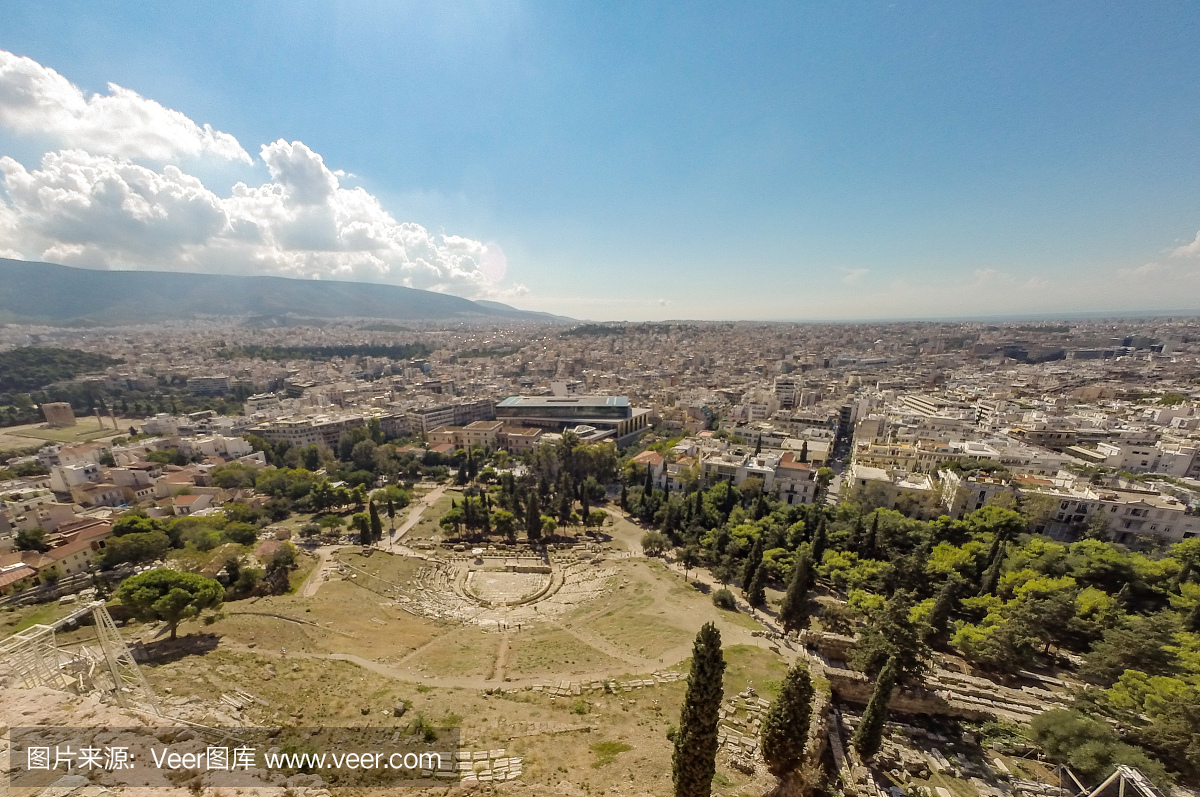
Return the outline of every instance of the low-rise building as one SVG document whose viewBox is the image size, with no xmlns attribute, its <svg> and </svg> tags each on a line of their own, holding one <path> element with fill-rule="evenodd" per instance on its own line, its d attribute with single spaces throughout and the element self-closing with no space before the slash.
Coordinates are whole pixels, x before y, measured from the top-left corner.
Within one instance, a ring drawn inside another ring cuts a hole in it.
<svg viewBox="0 0 1200 797">
<path fill-rule="evenodd" d="M 967 475 L 951 470 L 939 471 L 941 486 L 941 502 L 950 517 L 958 519 L 989 504 L 1001 500 L 1000 496 L 1011 496 L 1015 502 L 1016 491 L 1010 481 L 981 474 Z"/>
</svg>

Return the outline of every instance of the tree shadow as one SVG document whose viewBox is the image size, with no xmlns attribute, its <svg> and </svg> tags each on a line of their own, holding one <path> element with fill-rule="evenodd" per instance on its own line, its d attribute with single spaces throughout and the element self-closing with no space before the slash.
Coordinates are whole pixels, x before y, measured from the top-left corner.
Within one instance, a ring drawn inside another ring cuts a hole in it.
<svg viewBox="0 0 1200 797">
<path fill-rule="evenodd" d="M 144 664 L 155 666 L 171 663 L 189 656 L 204 656 L 217 648 L 220 639 L 218 635 L 211 633 L 198 633 L 180 637 L 175 640 L 166 639 L 158 640 L 143 644 L 140 649 L 142 656 L 138 659 Z"/>
</svg>

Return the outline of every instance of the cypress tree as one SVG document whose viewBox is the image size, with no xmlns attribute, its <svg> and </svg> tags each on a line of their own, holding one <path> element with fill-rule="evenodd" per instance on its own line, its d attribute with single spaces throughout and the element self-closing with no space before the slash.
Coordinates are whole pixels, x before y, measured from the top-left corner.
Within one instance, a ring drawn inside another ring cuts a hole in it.
<svg viewBox="0 0 1200 797">
<path fill-rule="evenodd" d="M 672 760 L 674 791 L 675 797 L 709 797 L 714 774 L 718 740 L 719 711 L 723 697 L 723 673 L 726 665 L 722 654 L 720 633 L 711 621 L 702 627 L 695 640 L 686 696 L 682 707 Z"/>
<path fill-rule="evenodd" d="M 730 535 L 727 529 L 722 527 L 715 536 L 714 541 L 714 546 L 716 553 L 721 554 L 725 553 L 730 540 Z"/>
<path fill-rule="evenodd" d="M 646 470 L 645 478 L 643 488 L 645 494 L 652 493 L 653 487 L 652 466 L 648 464 Z"/>
<path fill-rule="evenodd" d="M 808 597 L 811 564 L 810 547 L 806 544 L 802 544 L 797 552 L 789 585 L 780 607 L 780 617 L 785 633 L 808 627 Z"/>
<path fill-rule="evenodd" d="M 1174 580 L 1174 591 L 1178 593 L 1182 591 L 1182 584 L 1189 582 L 1194 563 L 1193 559 L 1186 559 L 1182 565 L 1179 572 Z"/>
<path fill-rule="evenodd" d="M 934 641 L 944 638 L 948 628 L 950 613 L 957 599 L 955 594 L 957 585 L 953 578 L 946 582 L 938 593 L 927 620 L 928 626 L 925 642 L 932 645 Z"/>
<path fill-rule="evenodd" d="M 855 518 L 851 529 L 850 538 L 850 546 L 852 550 L 860 551 L 864 551 L 864 527 L 861 516 Z"/>
<path fill-rule="evenodd" d="M 759 565 L 755 570 L 746 593 L 747 600 L 750 605 L 757 608 L 762 606 L 766 603 L 765 588 L 765 569 Z"/>
<path fill-rule="evenodd" d="M 629 510 L 629 506 L 627 488 L 624 484 L 622 484 L 619 502 L 619 504 L 622 510 L 627 512 Z"/>
<path fill-rule="evenodd" d="M 991 566 L 1000 552 L 1001 548 L 1004 544 L 1004 541 L 1001 535 L 997 534 L 994 539 L 992 544 L 989 549 L 986 560 L 985 569 Z"/>
<path fill-rule="evenodd" d="M 865 541 L 862 548 L 862 557 L 872 559 L 876 558 L 876 550 L 878 539 L 878 535 L 879 517 L 877 511 L 872 514 L 872 521 Z"/>
<path fill-rule="evenodd" d="M 852 743 L 863 760 L 870 759 L 880 748 L 892 690 L 896 682 L 898 666 L 895 657 L 888 659 L 878 677 L 859 725 L 852 739 Z"/>
<path fill-rule="evenodd" d="M 375 504 L 373 501 L 369 503 L 370 533 L 371 537 L 370 542 L 379 542 L 382 538 L 382 524 Z"/>
<path fill-rule="evenodd" d="M 808 463 L 808 447 L 807 440 L 803 440 L 801 448 L 799 458 L 799 462 L 804 463 Z"/>
<path fill-rule="evenodd" d="M 1125 582 L 1114 598 L 1117 607 L 1122 610 L 1128 611 L 1128 605 L 1131 600 L 1131 587 L 1129 582 Z"/>
<path fill-rule="evenodd" d="M 564 490 L 559 493 L 559 503 L 557 512 L 560 525 L 567 525 L 570 521 L 573 508 L 573 502 L 571 498 L 570 493 Z"/>
<path fill-rule="evenodd" d="M 755 521 L 760 520 L 768 513 L 768 506 L 765 497 L 760 494 L 756 501 L 753 516 Z"/>
<path fill-rule="evenodd" d="M 394 520 L 395 514 L 394 500 L 389 498 L 387 504 L 387 512 L 389 519 L 391 530 L 395 530 Z"/>
<path fill-rule="evenodd" d="M 826 520 L 822 516 L 814 534 L 812 545 L 812 559 L 814 564 L 818 564 L 822 561 L 823 555 L 827 546 L 827 541 Z"/>
<path fill-rule="evenodd" d="M 742 584 L 744 590 L 748 590 L 750 584 L 756 571 L 761 563 L 763 555 L 762 539 L 760 535 L 754 542 L 743 569 L 742 576 Z"/>
<path fill-rule="evenodd" d="M 1192 633 L 1200 633 L 1200 600 L 1193 607 L 1187 615 L 1185 619 L 1185 627 Z"/>
<path fill-rule="evenodd" d="M 542 529 L 542 525 L 538 494 L 535 490 L 529 494 L 528 500 L 526 506 L 526 512 L 525 525 L 527 536 L 531 542 L 540 538 Z"/>
<path fill-rule="evenodd" d="M 983 595 L 995 593 L 999 582 L 1001 568 L 1005 558 L 1003 542 L 1001 540 L 1000 546 L 991 564 L 985 573 L 981 583 L 979 595 Z"/>
<path fill-rule="evenodd" d="M 778 697 L 766 712 L 760 734 L 760 742 L 763 756 L 769 771 L 778 778 L 783 779 L 793 772 L 803 763 L 812 713 L 814 691 L 809 673 L 805 665 L 798 663 L 790 668 L 785 677 Z"/>
</svg>

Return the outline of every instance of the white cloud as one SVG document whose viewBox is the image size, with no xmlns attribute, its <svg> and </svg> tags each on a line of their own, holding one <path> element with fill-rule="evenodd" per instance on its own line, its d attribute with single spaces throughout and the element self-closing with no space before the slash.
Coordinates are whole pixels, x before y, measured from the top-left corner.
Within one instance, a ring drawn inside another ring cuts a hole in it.
<svg viewBox="0 0 1200 797">
<path fill-rule="evenodd" d="M 1191 242 L 1173 249 L 1170 254 L 1174 257 L 1193 257 L 1200 256 L 1200 232 L 1198 232 L 1195 239 Z"/>
<path fill-rule="evenodd" d="M 1158 262 L 1149 262 L 1137 267 L 1120 269 L 1119 268 L 1118 273 L 1121 277 L 1139 279 L 1162 273 L 1167 268 Z"/>
<path fill-rule="evenodd" d="M 523 285 L 502 290 L 494 284 L 504 276 L 501 251 L 464 237 L 432 234 L 419 224 L 397 222 L 364 188 L 344 189 L 316 153 L 300 142 L 277 141 L 261 150 L 274 181 L 255 187 L 238 182 L 227 199 L 217 195 L 172 164 L 157 170 L 121 159 L 74 150 L 46 153 L 39 169 L 29 170 L 11 158 L 0 158 L 0 184 L 10 200 L 0 205 L 0 247 L 28 258 L 90 267 L 271 274 L 295 277 L 393 283 L 473 297 L 520 295 Z"/>
<path fill-rule="evenodd" d="M 281 140 L 261 146 L 260 154 L 272 181 L 256 186 L 240 182 L 221 195 L 176 165 L 180 158 L 208 156 L 252 165 L 254 161 L 233 136 L 197 124 L 183 114 L 110 83 L 109 94 L 88 97 L 64 77 L 34 61 L 0 50 L 0 128 L 64 148 L 45 152 L 38 167 L 31 169 L 9 157 L 0 157 L 0 255 L 100 268 L 194 271 L 392 283 L 478 298 L 510 298 L 527 292 L 523 284 L 500 285 L 507 273 L 507 258 L 498 244 L 431 232 L 419 224 L 399 222 L 364 188 L 343 188 L 340 181 L 354 176 L 328 167 L 321 156 L 301 142 Z"/>
<path fill-rule="evenodd" d="M 60 74 L 31 60 L 0 49 L 0 126 L 24 136 L 71 148 L 83 149 L 93 153 L 166 162 L 182 156 L 192 157 L 206 155 L 251 164 L 251 159 L 233 135 L 215 130 L 207 124 L 201 127 L 181 112 L 169 109 L 132 91 L 110 83 L 108 95 L 93 94 L 90 98 Z"/>
<path fill-rule="evenodd" d="M 856 285 L 862 282 L 863 278 L 868 274 L 870 270 L 866 268 L 858 268 L 847 271 L 849 272 L 842 278 L 842 282 L 847 285 Z"/>
</svg>

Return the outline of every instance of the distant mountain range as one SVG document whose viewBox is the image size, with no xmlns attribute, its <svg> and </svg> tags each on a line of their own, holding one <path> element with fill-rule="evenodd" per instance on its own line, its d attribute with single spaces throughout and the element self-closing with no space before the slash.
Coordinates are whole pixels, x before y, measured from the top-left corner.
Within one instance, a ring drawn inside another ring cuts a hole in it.
<svg viewBox="0 0 1200 797">
<path fill-rule="evenodd" d="M 261 276 L 234 276 L 171 272 L 94 270 L 0 258 L 0 322 L 19 323 L 116 325 L 168 319 L 190 319 L 210 317 L 250 317 L 259 321 L 274 318 L 284 323 L 289 319 L 371 318 L 404 321 L 486 321 L 571 322 L 566 318 L 543 313 L 523 311 L 498 302 L 469 300 L 435 292 L 390 285 Z"/>
</svg>

